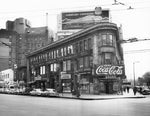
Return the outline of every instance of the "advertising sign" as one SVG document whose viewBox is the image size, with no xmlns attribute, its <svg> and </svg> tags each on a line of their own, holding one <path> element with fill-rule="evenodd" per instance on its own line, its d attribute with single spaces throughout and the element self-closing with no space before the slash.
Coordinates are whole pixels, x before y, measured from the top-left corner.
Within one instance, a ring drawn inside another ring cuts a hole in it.
<svg viewBox="0 0 150 116">
<path fill-rule="evenodd" d="M 98 68 L 96 70 L 96 74 L 99 75 L 123 75 L 124 73 L 124 66 L 122 65 L 102 65 L 98 66 Z"/>
<path fill-rule="evenodd" d="M 67 74 L 66 72 L 61 72 L 61 79 L 71 79 L 71 74 Z"/>
<path fill-rule="evenodd" d="M 62 16 L 61 22 L 62 20 L 61 26 L 62 24 L 62 30 L 66 30 L 81 29 L 88 27 L 93 25 L 104 21 L 108 21 L 109 19 L 109 10 L 101 10 L 101 8 L 100 7 L 96 7 L 95 10 L 91 11 L 87 11 L 75 12 L 66 12 L 62 13 L 62 14 L 61 18 Z"/>
</svg>

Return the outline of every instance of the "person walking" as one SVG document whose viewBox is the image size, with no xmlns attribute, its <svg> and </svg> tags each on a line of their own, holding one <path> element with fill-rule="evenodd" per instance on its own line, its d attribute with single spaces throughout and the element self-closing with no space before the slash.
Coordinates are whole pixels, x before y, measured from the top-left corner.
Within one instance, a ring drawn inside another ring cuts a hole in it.
<svg viewBox="0 0 150 116">
<path fill-rule="evenodd" d="M 135 87 L 133 87 L 133 92 L 135 96 L 137 92 L 137 88 Z"/>
<path fill-rule="evenodd" d="M 127 87 L 127 93 L 129 93 L 129 91 L 130 87 L 128 85 Z"/>
</svg>

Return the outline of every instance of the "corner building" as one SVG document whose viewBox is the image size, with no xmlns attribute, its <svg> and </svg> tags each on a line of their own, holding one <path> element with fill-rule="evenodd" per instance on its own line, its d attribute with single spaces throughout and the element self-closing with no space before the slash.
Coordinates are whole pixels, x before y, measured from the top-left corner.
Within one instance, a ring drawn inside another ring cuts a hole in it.
<svg viewBox="0 0 150 116">
<path fill-rule="evenodd" d="M 78 85 L 79 85 L 81 94 L 101 94 L 105 93 L 110 94 L 119 92 L 121 89 L 122 79 L 125 77 L 124 70 L 123 51 L 120 42 L 122 38 L 120 31 L 116 24 L 107 22 L 102 22 L 91 27 L 84 29 L 65 38 L 54 42 L 49 45 L 31 53 L 27 55 L 27 79 L 29 83 L 34 83 L 38 87 L 54 88 L 60 92 L 73 92 Z"/>
</svg>

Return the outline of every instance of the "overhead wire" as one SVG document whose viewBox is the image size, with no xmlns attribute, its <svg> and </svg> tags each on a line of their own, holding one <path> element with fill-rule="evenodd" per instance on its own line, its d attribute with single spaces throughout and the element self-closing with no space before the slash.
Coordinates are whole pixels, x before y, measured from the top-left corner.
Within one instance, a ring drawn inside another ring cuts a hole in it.
<svg viewBox="0 0 150 116">
<path fill-rule="evenodd" d="M 28 10 L 20 11 L 22 10 L 17 11 L 5 12 L 0 12 L 0 14 L 11 14 L 26 13 L 31 13 L 35 12 L 33 13 L 38 12 L 48 12 L 52 11 L 56 12 L 64 10 L 74 9 L 83 8 L 81 9 L 94 7 L 94 5 L 89 5 L 91 6 L 84 6 L 72 7 L 68 8 L 70 7 L 66 8 L 59 8 L 47 9 L 43 9 L 35 10 L 37 9 L 33 10 Z M 110 11 L 118 11 L 127 10 L 129 9 L 113 9 Z M 147 7 L 140 7 L 134 8 L 134 10 L 137 9 L 141 9 L 150 8 L 149 6 Z M 102 4 L 99 6 L 113 6 L 111 3 L 109 4 Z M 139 3 L 143 3 L 150 2 L 150 1 L 145 1 L 147 2 L 142 1 L 144 2 L 128 2 L 131 3 L 135 3 L 133 4 Z M 48 14 L 51 15 L 55 15 L 58 13 L 51 13 L 53 14 Z M 125 6 L 129 6 L 131 5 L 126 5 L 125 3 Z"/>
</svg>

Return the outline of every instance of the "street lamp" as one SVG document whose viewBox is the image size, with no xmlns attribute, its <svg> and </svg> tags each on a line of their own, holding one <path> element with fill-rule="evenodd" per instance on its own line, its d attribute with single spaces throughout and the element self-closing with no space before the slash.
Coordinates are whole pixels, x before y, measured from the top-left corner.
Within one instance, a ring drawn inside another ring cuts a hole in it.
<svg viewBox="0 0 150 116">
<path fill-rule="evenodd" d="M 134 83 L 134 88 L 135 86 L 135 64 L 138 63 L 139 63 L 139 61 L 135 61 L 134 63 L 133 61 L 133 71 Z"/>
</svg>

